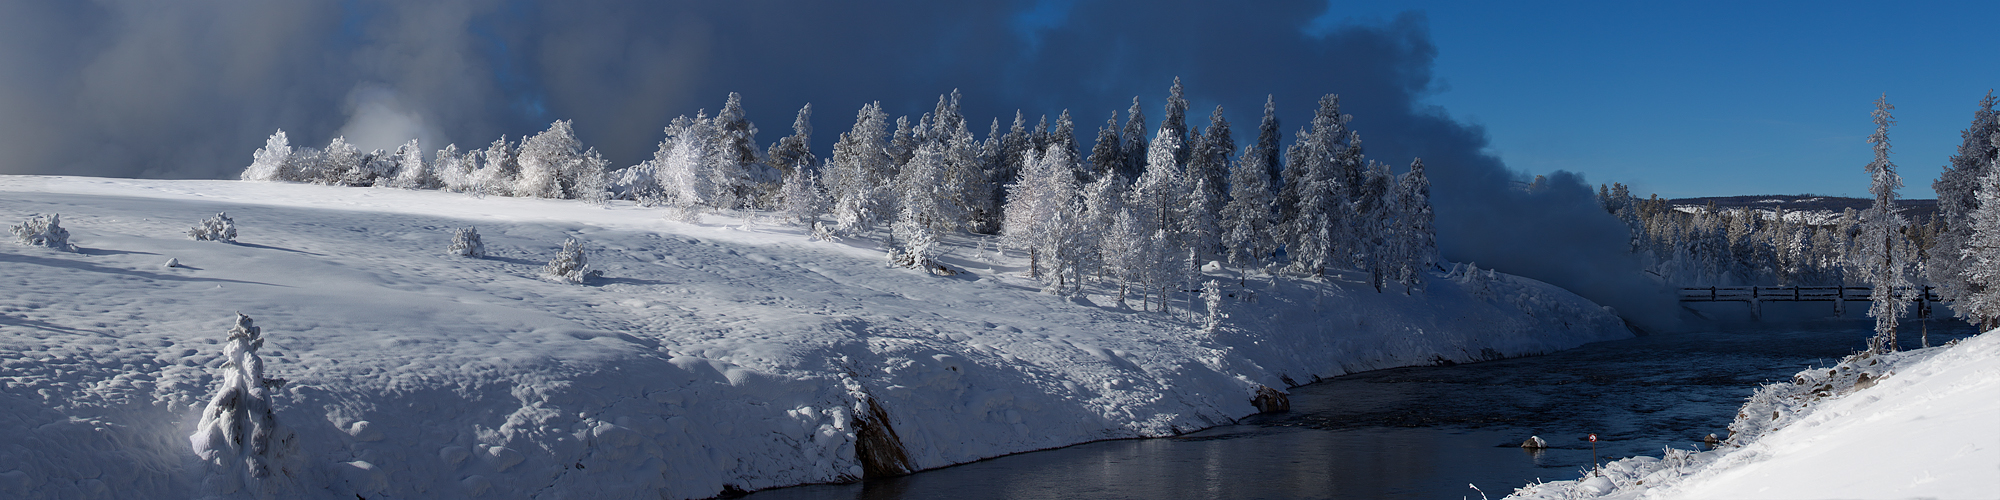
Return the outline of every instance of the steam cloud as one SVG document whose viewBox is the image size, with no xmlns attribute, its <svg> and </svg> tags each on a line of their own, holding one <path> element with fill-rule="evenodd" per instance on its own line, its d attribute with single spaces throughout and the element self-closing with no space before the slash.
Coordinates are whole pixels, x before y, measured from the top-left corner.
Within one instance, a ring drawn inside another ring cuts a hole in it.
<svg viewBox="0 0 2000 500">
<path fill-rule="evenodd" d="M 0 173 L 186 178 L 232 178 L 272 131 L 283 127 L 297 145 L 320 145 L 338 134 L 365 148 L 389 148 L 415 137 L 430 151 L 449 141 L 474 148 L 501 136 L 531 134 L 557 119 L 573 119 L 579 137 L 621 167 L 647 158 L 671 117 L 719 107 L 728 91 L 742 92 L 749 115 L 773 141 L 807 101 L 817 108 L 815 147 L 824 153 L 863 103 L 880 100 L 892 115 L 919 115 L 954 87 L 965 93 L 964 111 L 982 135 L 989 116 L 1008 124 L 1018 108 L 1034 119 L 1070 109 L 1085 146 L 1112 109 L 1122 113 L 1136 94 L 1156 126 L 1170 79 L 1181 76 L 1192 100 L 1191 125 L 1201 126 L 1212 107 L 1223 104 L 1239 141 L 1252 139 L 1265 95 L 1274 95 L 1287 136 L 1308 121 L 1318 95 L 1339 92 L 1370 157 L 1400 166 L 1422 156 L 1432 176 L 1442 250 L 1448 258 L 1549 281 L 1633 315 L 1670 305 L 1629 259 L 1626 230 L 1597 209 L 1582 178 L 1557 172 L 1533 194 L 1517 188 L 1523 177 L 1486 152 L 1485 132 L 1421 101 L 1438 86 L 1431 70 L 1436 51 L 1421 13 L 1324 28 L 1308 24 L 1339 6 L 1313 1 L 1256 2 L 1034 0 L 1010 5 L 993 2 L 703 2 L 320 1 L 316 2 L 103 0 L 96 2 L 0 2 L 0 132 Z"/>
</svg>

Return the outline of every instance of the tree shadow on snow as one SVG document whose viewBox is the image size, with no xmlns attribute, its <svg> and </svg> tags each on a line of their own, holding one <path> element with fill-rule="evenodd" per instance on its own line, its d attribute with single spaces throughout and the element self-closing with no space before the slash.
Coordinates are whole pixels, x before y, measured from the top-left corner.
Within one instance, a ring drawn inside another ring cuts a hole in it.
<svg viewBox="0 0 2000 500">
<path fill-rule="evenodd" d="M 128 255 L 132 254 L 141 255 L 158 255 L 160 254 L 149 252 L 108 249 L 88 248 L 79 247 L 76 253 L 84 255 L 91 255 L 95 256 L 102 255 Z"/>
<path fill-rule="evenodd" d="M 258 282 L 219 278 L 207 278 L 156 273 L 138 270 L 108 267 L 82 262 L 46 258 L 10 253 L 0 253 L 0 262 L 8 262 L 37 265 L 56 268 L 63 268 L 95 273 L 124 275 L 145 279 L 169 281 L 213 282 L 223 282 L 283 287 L 288 286 Z"/>
<path fill-rule="evenodd" d="M 665 281 L 636 278 L 616 277 L 594 276 L 586 280 L 585 285 L 597 287 L 614 284 L 637 285 L 667 285 L 672 283 Z"/>
<path fill-rule="evenodd" d="M 323 256 L 325 255 L 299 250 L 250 243 L 236 242 L 234 244 L 239 246 L 262 249 L 283 251 L 315 256 Z"/>
<path fill-rule="evenodd" d="M 97 332 L 76 329 L 42 321 L 0 314 L 0 325 L 8 325 L 25 327 L 72 335 L 92 334 Z"/>
</svg>

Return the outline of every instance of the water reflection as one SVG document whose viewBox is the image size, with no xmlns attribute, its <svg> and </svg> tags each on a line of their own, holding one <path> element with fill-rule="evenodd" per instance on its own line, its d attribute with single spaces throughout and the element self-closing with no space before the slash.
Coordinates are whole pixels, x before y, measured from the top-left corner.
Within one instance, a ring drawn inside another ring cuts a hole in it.
<svg viewBox="0 0 2000 500">
<path fill-rule="evenodd" d="M 749 496 L 755 499 L 1069 499 L 1256 498 L 1287 499 L 1481 498 L 1469 482 L 1496 498 L 1534 479 L 1572 479 L 1592 463 L 1593 450 L 1585 435 L 1598 433 L 1596 455 L 1607 458 L 1660 453 L 1662 446 L 1693 447 L 1708 433 L 1723 435 L 1739 403 L 1757 384 L 1786 378 L 1810 364 L 1830 362 L 1865 345 L 1866 321 L 1829 320 L 1801 324 L 1748 326 L 1713 332 L 1661 335 L 1598 344 L 1545 356 L 1454 366 L 1386 370 L 1342 377 L 1293 390 L 1291 413 L 1249 418 L 1239 424 L 1171 438 L 1101 442 L 1004 457 L 904 477 L 846 485 L 819 485 L 769 490 Z M 1933 343 L 1974 334 L 1970 328 L 1932 322 Z M 1531 435 L 1541 435 L 1551 448 L 1532 452 L 1517 446 Z"/>
</svg>

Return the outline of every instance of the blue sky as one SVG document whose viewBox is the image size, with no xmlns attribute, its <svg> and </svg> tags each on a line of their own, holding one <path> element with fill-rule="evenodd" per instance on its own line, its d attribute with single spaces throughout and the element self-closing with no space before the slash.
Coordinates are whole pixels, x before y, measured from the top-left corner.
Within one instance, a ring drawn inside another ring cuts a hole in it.
<svg viewBox="0 0 2000 500">
<path fill-rule="evenodd" d="M 1537 173 L 1559 169 L 1583 173 L 1590 182 L 1627 182 L 1638 191 L 1671 197 L 1803 193 L 1866 196 L 1871 102 L 1886 91 L 1899 122 L 1891 129 L 1892 157 L 1905 177 L 1904 197 L 1933 198 L 1929 184 L 1954 151 L 1980 97 L 2000 84 L 2000 66 L 1991 55 L 2000 44 L 1993 22 L 2000 9 L 1992 2 L 1334 2 L 1319 25 L 1339 25 L 1415 9 L 1425 12 L 1438 53 L 1434 70 L 1441 90 L 1426 98 L 1460 120 L 1485 126 L 1492 150 L 1513 169 Z"/>
</svg>

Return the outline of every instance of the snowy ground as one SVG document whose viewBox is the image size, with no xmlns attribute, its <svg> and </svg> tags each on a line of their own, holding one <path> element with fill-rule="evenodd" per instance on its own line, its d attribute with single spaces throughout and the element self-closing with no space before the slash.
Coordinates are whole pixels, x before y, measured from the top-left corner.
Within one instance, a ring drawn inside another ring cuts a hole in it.
<svg viewBox="0 0 2000 500">
<path fill-rule="evenodd" d="M 794 484 L 851 480 L 863 474 L 856 441 L 888 434 L 865 421 L 871 404 L 884 410 L 899 454 L 916 470 L 1106 438 L 1172 435 L 1254 414 L 1258 389 L 1376 368 L 1541 353 L 1631 335 L 1613 314 L 1563 290 L 1507 275 L 1470 284 L 1435 276 L 1422 294 L 1380 293 L 1346 275 L 1327 283 L 1251 276 L 1255 301 L 1225 300 L 1226 324 L 1213 334 L 1200 331 L 1201 306 L 1180 296 L 1168 314 L 1119 308 L 1104 294 L 1068 299 L 1040 293 L 1020 272 L 1021 256 L 977 251 L 979 241 L 960 238 L 947 262 L 970 272 L 949 278 L 889 267 L 872 240 L 811 241 L 793 227 L 715 214 L 694 225 L 667 221 L 650 208 L 383 189 L 224 181 L 174 181 L 0 176 L 0 223 L 59 212 L 80 252 L 0 244 L 0 498 L 189 498 L 215 494 L 212 470 L 191 453 L 189 437 L 221 369 L 221 345 L 237 311 L 252 316 L 263 331 L 265 376 L 289 379 L 275 399 L 277 419 L 295 434 L 297 471 L 269 483 L 291 496 L 335 498 L 694 498 Z M 601 277 L 576 286 L 538 279 L 537 272 L 567 237 L 583 240 Z M 188 228 L 221 210 L 236 219 L 238 244 L 188 240 Z M 478 260 L 445 256 L 453 228 L 477 226 L 492 257 Z M 881 455 L 887 446 L 873 440 L 861 451 Z"/>
<path fill-rule="evenodd" d="M 1600 475 L 1586 475 L 1584 479 L 1529 485 L 1508 498 L 1522 499 L 1718 499 L 1889 498 L 1971 499 L 2000 497 L 2000 354 L 2000 336 L 1990 332 L 1947 346 L 1883 355 L 1855 355 L 1832 367 L 1807 369 L 1788 381 L 1761 388 L 1737 415 L 1728 444 L 1714 451 L 1667 450 L 1662 457 L 1634 457 L 1608 463 Z"/>
</svg>

